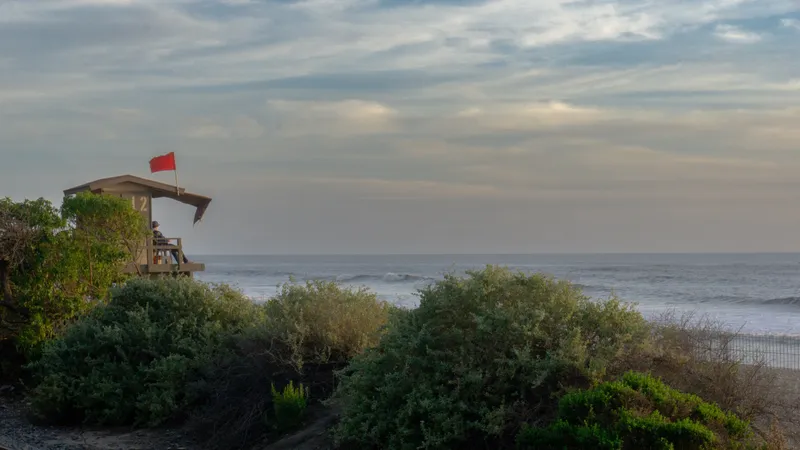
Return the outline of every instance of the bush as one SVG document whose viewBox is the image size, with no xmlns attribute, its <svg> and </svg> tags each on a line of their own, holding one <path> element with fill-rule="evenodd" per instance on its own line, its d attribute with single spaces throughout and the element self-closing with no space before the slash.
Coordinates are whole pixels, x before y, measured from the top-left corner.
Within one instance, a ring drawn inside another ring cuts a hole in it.
<svg viewBox="0 0 800 450">
<path fill-rule="evenodd" d="M 569 449 L 604 449 L 611 450 L 634 449 L 672 449 L 695 450 L 730 449 L 755 449 L 759 447 L 748 424 L 731 413 L 723 412 L 718 406 L 704 401 L 694 395 L 682 393 L 668 387 L 659 380 L 647 375 L 629 372 L 620 381 L 603 383 L 593 389 L 569 393 L 560 400 L 558 421 L 546 428 L 527 427 L 518 436 L 519 448 L 524 449 L 558 450 Z"/>
<path fill-rule="evenodd" d="M 274 411 L 274 419 L 279 430 L 286 430 L 295 427 L 301 422 L 306 411 L 308 399 L 308 389 L 303 387 L 302 383 L 295 388 L 292 380 L 284 388 L 282 392 L 277 391 L 273 383 L 271 389 Z"/>
<path fill-rule="evenodd" d="M 280 356 L 300 369 L 307 364 L 321 364 L 347 361 L 367 348 L 376 345 L 387 316 L 390 306 L 365 288 L 355 289 L 344 289 L 334 282 L 310 281 L 304 285 L 284 284 L 279 294 L 265 303 L 266 319 L 265 327 L 271 336 L 286 347 Z"/>
<path fill-rule="evenodd" d="M 110 425 L 136 424 L 155 425 L 180 415 L 187 406 L 201 398 L 206 391 L 198 376 L 200 370 L 211 362 L 223 348 L 227 337 L 254 325 L 259 319 L 259 311 L 249 299 L 225 286 L 210 286 L 188 279 L 136 279 L 113 291 L 110 304 L 93 310 L 91 314 L 68 329 L 64 336 L 46 344 L 40 359 L 29 365 L 38 384 L 32 392 L 32 407 L 38 416 L 51 422 L 80 421 L 86 423 Z"/>
<path fill-rule="evenodd" d="M 387 332 L 377 347 L 357 356 L 342 374 L 343 378 L 335 397 L 342 407 L 342 419 L 335 430 L 336 442 L 345 448 L 409 449 L 414 448 L 499 448 L 512 446 L 520 423 L 553 411 L 559 385 L 585 385 L 598 378 L 628 349 L 646 340 L 647 327 L 641 315 L 613 299 L 593 303 L 574 286 L 537 275 L 529 276 L 490 266 L 479 272 L 470 272 L 466 278 L 451 276 L 420 291 L 420 306 L 414 310 L 394 315 Z"/>
<path fill-rule="evenodd" d="M 257 438 L 273 431 L 263 418 L 271 413 L 275 407 L 268 379 L 278 387 L 297 379 L 305 387 L 311 409 L 315 402 L 328 398 L 334 389 L 334 371 L 343 368 L 353 356 L 377 344 L 393 308 L 365 290 L 344 288 L 331 282 L 312 282 L 304 284 L 288 284 L 283 286 L 279 294 L 262 306 L 266 317 L 264 323 L 248 330 L 235 338 L 233 352 L 215 360 L 207 369 L 204 376 L 212 393 L 211 401 L 193 415 L 190 426 L 194 433 L 206 443 L 206 447 L 223 449 L 246 448 Z"/>
</svg>

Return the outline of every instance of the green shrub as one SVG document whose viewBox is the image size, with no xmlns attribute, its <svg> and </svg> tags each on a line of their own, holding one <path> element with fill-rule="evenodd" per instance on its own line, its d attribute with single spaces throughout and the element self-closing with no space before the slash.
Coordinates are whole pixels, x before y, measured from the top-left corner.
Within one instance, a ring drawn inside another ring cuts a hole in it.
<svg viewBox="0 0 800 450">
<path fill-rule="evenodd" d="M 249 448 L 254 439 L 272 431 L 261 418 L 272 413 L 275 408 L 269 382 L 264 382 L 265 377 L 278 387 L 295 380 L 303 383 L 309 404 L 328 398 L 334 389 L 335 380 L 334 371 L 345 367 L 352 356 L 378 343 L 393 307 L 365 290 L 345 288 L 331 282 L 313 282 L 302 284 L 284 285 L 279 294 L 264 304 L 265 320 L 263 324 L 249 329 L 234 339 L 233 352 L 216 359 L 206 370 L 205 378 L 212 395 L 210 401 L 194 413 L 189 426 L 206 444 L 206 448 L 217 449 Z"/>
<path fill-rule="evenodd" d="M 366 348 L 376 345 L 387 319 L 389 304 L 379 300 L 375 294 L 365 289 L 344 289 L 334 282 L 312 281 L 303 284 L 284 284 L 278 295 L 265 303 L 266 319 L 265 328 L 272 337 L 285 345 L 286 350 L 283 356 L 299 369 L 306 364 L 322 364 L 334 361 L 346 361 Z"/>
<path fill-rule="evenodd" d="M 282 392 L 277 391 L 274 384 L 271 385 L 272 400 L 274 408 L 274 415 L 277 426 L 279 430 L 284 430 L 292 428 L 301 423 L 307 407 L 308 397 L 308 389 L 304 387 L 302 383 L 296 388 L 291 380 L 284 388 Z"/>
<path fill-rule="evenodd" d="M 566 395 L 560 400 L 558 421 L 546 428 L 526 427 L 518 436 L 519 447 L 523 449 L 559 450 L 568 449 L 596 449 L 621 450 L 626 449 L 701 450 L 724 449 L 759 449 L 748 423 L 731 413 L 723 412 L 718 406 L 706 402 L 694 395 L 682 393 L 667 386 L 657 379 L 647 375 L 629 372 L 619 381 L 603 383 L 592 389 L 573 392 Z"/>
<path fill-rule="evenodd" d="M 131 424 L 155 425 L 179 415 L 185 407 L 201 397 L 204 391 L 197 374 L 216 357 L 223 348 L 227 337 L 255 324 L 259 319 L 259 311 L 253 303 L 241 294 L 225 286 L 211 286 L 188 279 L 136 279 L 113 291 L 110 303 L 94 310 L 91 314 L 68 329 L 63 337 L 46 344 L 40 359 L 29 365 L 37 383 L 32 395 L 33 409 L 40 418 L 56 422 L 80 420 L 86 423 L 114 425 Z"/>
<path fill-rule="evenodd" d="M 529 276 L 490 266 L 465 278 L 451 276 L 420 291 L 420 307 L 393 315 L 388 330 L 377 347 L 355 357 L 345 372 L 335 398 L 342 406 L 342 419 L 335 429 L 336 440 L 343 448 L 438 449 L 466 447 L 499 448 L 513 444 L 520 423 L 553 410 L 559 385 L 584 384 L 599 377 L 630 347 L 646 340 L 647 327 L 640 314 L 612 299 L 604 302 L 593 302 L 572 285 L 539 275 Z"/>
</svg>

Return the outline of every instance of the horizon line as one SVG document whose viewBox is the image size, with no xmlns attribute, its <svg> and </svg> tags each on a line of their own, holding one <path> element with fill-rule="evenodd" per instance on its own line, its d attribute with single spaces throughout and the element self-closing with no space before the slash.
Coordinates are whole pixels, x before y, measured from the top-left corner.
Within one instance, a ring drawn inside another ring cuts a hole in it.
<svg viewBox="0 0 800 450">
<path fill-rule="evenodd" d="M 469 253 L 388 253 L 233 253 L 229 254 L 203 253 L 195 254 L 199 257 L 220 256 L 228 257 L 267 256 L 272 257 L 305 256 L 620 256 L 673 255 L 705 255 L 709 256 L 718 255 L 800 255 L 800 250 L 795 251 L 725 251 L 691 252 L 680 251 L 676 252 L 654 251 L 630 252 L 542 252 L 508 253 L 503 252 Z"/>
</svg>

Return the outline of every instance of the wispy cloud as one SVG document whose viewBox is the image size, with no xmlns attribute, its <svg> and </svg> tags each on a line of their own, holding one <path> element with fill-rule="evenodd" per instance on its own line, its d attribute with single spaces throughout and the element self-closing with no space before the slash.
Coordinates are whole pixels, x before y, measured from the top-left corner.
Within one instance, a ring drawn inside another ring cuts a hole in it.
<svg viewBox="0 0 800 450">
<path fill-rule="evenodd" d="M 729 42 L 740 43 L 753 43 L 758 42 L 763 38 L 757 33 L 745 30 L 735 26 L 725 24 L 721 24 L 716 27 L 715 35 L 719 38 Z"/>
<path fill-rule="evenodd" d="M 790 19 L 786 18 L 781 20 L 781 24 L 785 27 L 800 30 L 800 20 L 796 19 Z"/>
</svg>

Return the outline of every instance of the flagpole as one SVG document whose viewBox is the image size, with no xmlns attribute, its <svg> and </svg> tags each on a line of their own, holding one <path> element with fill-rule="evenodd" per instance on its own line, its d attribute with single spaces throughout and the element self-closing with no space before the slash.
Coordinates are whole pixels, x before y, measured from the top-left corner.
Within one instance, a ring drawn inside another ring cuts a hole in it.
<svg viewBox="0 0 800 450">
<path fill-rule="evenodd" d="M 176 160 L 174 152 L 172 152 L 173 166 L 174 170 L 175 182 L 176 191 L 176 195 L 180 196 L 180 191 L 178 181 L 178 176 Z"/>
</svg>

